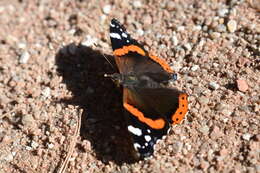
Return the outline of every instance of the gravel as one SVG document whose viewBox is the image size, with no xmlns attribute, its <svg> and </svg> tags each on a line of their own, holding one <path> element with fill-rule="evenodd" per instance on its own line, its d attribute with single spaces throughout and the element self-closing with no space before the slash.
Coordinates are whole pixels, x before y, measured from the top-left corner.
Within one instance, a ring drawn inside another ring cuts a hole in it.
<svg viewBox="0 0 260 173">
<path fill-rule="evenodd" d="M 80 134 L 76 141 L 66 172 L 179 172 L 259 172 L 260 120 L 260 87 L 259 44 L 260 38 L 259 5 L 254 1 L 195 1 L 143 1 L 139 0 L 129 1 L 73 1 L 60 0 L 62 1 L 1 1 L 0 6 L 0 118 L 0 172 L 58 172 L 67 154 L 76 128 L 79 112 L 83 110 Z M 102 76 L 116 72 L 109 35 L 109 21 L 114 17 L 122 22 L 132 36 L 145 45 L 153 54 L 165 59 L 178 74 L 178 80 L 171 84 L 189 93 L 189 113 L 181 125 L 174 126 L 166 138 L 156 145 L 154 157 L 143 161 L 136 161 L 132 156 L 132 145 L 125 126 L 124 111 L 122 107 L 122 89 L 117 87 L 113 82 Z"/>
</svg>

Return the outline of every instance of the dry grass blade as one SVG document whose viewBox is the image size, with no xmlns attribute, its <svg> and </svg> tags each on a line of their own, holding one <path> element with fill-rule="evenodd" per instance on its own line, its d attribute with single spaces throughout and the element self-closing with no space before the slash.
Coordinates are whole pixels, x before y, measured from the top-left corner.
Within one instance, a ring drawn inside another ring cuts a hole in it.
<svg viewBox="0 0 260 173">
<path fill-rule="evenodd" d="M 68 153 L 64 161 L 61 166 L 61 167 L 58 172 L 59 173 L 65 173 L 69 162 L 69 158 L 70 159 L 73 152 L 76 144 L 77 138 L 78 137 L 80 133 L 81 121 L 82 112 L 84 111 L 80 110 L 80 114 L 79 112 L 78 117 L 77 126 L 75 132 L 69 147 Z"/>
</svg>

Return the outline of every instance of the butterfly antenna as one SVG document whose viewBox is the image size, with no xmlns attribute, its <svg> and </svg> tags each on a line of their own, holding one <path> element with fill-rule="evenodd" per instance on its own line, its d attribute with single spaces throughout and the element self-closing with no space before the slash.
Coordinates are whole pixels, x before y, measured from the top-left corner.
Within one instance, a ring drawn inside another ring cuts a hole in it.
<svg viewBox="0 0 260 173">
<path fill-rule="evenodd" d="M 101 53 L 102 55 L 105 59 L 111 66 L 113 69 L 117 69 L 115 67 L 110 61 L 103 53 L 102 51 Z M 92 44 L 97 47 L 96 43 Z"/>
</svg>

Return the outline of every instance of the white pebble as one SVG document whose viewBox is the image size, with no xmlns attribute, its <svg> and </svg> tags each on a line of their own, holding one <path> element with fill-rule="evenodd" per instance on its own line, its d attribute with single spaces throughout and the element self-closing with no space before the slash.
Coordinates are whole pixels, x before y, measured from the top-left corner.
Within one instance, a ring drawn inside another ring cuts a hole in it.
<svg viewBox="0 0 260 173">
<path fill-rule="evenodd" d="M 103 13 L 105 14 L 109 14 L 111 11 L 111 5 L 105 5 L 103 8 Z"/>
<path fill-rule="evenodd" d="M 177 29 L 177 31 L 184 31 L 185 27 L 183 26 L 178 26 Z"/>
<path fill-rule="evenodd" d="M 37 142 L 33 141 L 31 143 L 31 147 L 34 149 L 36 149 L 39 145 Z"/>
<path fill-rule="evenodd" d="M 19 62 L 22 64 L 26 64 L 30 58 L 30 54 L 26 51 L 24 52 L 23 52 L 19 59 Z"/>
<path fill-rule="evenodd" d="M 242 138 L 245 140 L 249 141 L 251 137 L 251 134 L 247 133 L 243 134 Z"/>
<path fill-rule="evenodd" d="M 22 42 L 19 42 L 17 45 L 18 48 L 21 49 L 25 49 L 26 48 L 26 44 Z"/>
<path fill-rule="evenodd" d="M 50 97 L 51 91 L 52 90 L 48 87 L 47 87 L 40 93 L 46 98 Z"/>
<path fill-rule="evenodd" d="M 178 40 L 176 35 L 173 35 L 172 38 L 173 45 L 176 46 L 178 45 Z"/>
<path fill-rule="evenodd" d="M 222 9 L 218 10 L 217 14 L 218 12 L 218 16 L 222 17 L 226 17 L 224 16 L 228 13 L 228 9 Z"/>
<path fill-rule="evenodd" d="M 46 145 L 49 147 L 47 148 L 52 149 L 54 146 L 54 144 L 50 143 Z"/>
<path fill-rule="evenodd" d="M 137 0 L 133 2 L 133 6 L 136 8 L 138 8 L 142 7 L 142 5 L 141 1 L 137 1 Z"/>
<path fill-rule="evenodd" d="M 193 71 L 195 71 L 199 69 L 199 66 L 198 65 L 194 65 L 191 69 Z"/>
<path fill-rule="evenodd" d="M 210 82 L 209 85 L 210 88 L 215 90 L 219 88 L 219 85 L 215 82 Z"/>
<path fill-rule="evenodd" d="M 13 153 L 11 153 L 7 155 L 4 159 L 7 161 L 12 161 L 14 158 L 12 154 Z"/>
<path fill-rule="evenodd" d="M 234 20 L 230 20 L 227 24 L 228 30 L 231 32 L 235 32 L 237 28 L 237 22 Z"/>
<path fill-rule="evenodd" d="M 95 43 L 96 45 L 97 39 L 92 37 L 89 35 L 87 35 L 85 39 L 85 40 L 80 44 L 87 47 L 93 46 Z"/>
<path fill-rule="evenodd" d="M 145 32 L 141 29 L 138 29 L 137 31 L 138 35 L 142 36 L 144 33 Z"/>
<path fill-rule="evenodd" d="M 189 51 L 191 51 L 192 48 L 190 44 L 189 43 L 185 43 L 187 44 L 184 44 L 184 47 Z"/>
</svg>

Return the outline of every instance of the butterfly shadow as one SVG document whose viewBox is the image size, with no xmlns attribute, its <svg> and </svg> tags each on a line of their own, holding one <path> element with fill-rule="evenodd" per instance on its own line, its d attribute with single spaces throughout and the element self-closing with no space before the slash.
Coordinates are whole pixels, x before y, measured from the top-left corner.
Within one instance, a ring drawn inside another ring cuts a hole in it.
<svg viewBox="0 0 260 173">
<path fill-rule="evenodd" d="M 82 141 L 87 140 L 91 142 L 91 146 L 96 154 L 96 157 L 104 163 L 108 163 L 109 161 L 113 161 L 117 164 L 120 165 L 124 163 L 133 163 L 136 161 L 132 155 L 132 151 L 128 150 L 132 147 L 129 135 L 126 129 L 126 125 L 123 113 L 124 111 L 122 107 L 122 89 L 118 88 L 109 78 L 105 78 L 103 74 L 110 74 L 115 73 L 115 69 L 113 69 L 109 63 L 105 60 L 104 56 L 106 56 L 113 63 L 113 57 L 109 55 L 104 55 L 100 52 L 88 47 L 80 45 L 70 44 L 60 49 L 56 56 L 56 62 L 58 74 L 63 77 L 63 83 L 65 83 L 68 90 L 72 92 L 72 98 L 59 100 L 62 103 L 79 106 L 83 110 L 80 134 Z M 84 150 L 84 147 L 78 141 L 77 148 L 83 152 L 89 152 Z"/>
</svg>

